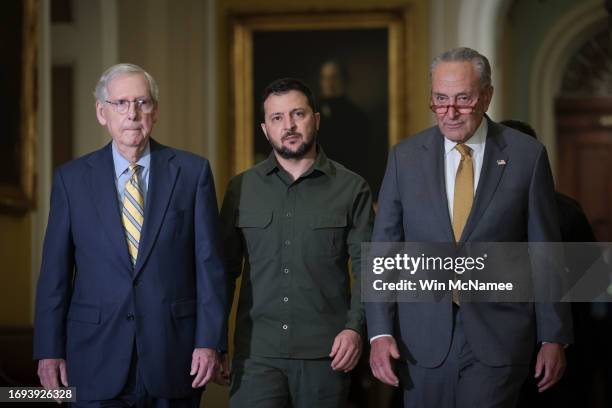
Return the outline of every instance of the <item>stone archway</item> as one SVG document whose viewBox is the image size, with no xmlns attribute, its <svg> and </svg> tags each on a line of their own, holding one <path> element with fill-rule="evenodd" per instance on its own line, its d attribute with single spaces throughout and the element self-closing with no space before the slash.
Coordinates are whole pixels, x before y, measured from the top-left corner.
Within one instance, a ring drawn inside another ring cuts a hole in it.
<svg viewBox="0 0 612 408">
<path fill-rule="evenodd" d="M 563 16 L 549 31 L 536 56 L 530 76 L 529 87 L 530 91 L 529 98 L 529 121 L 538 131 L 539 139 L 547 147 L 553 171 L 557 168 L 557 147 L 555 127 L 554 105 L 555 99 L 561 87 L 562 76 L 569 61 L 579 48 L 596 34 L 607 27 L 608 15 L 600 0 L 591 0 L 581 4 Z"/>
</svg>

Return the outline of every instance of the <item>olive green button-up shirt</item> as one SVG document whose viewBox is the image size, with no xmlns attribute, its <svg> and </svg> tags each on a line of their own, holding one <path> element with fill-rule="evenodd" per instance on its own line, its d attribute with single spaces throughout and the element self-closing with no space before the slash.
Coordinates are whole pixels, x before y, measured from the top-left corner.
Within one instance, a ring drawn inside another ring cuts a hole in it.
<svg viewBox="0 0 612 408">
<path fill-rule="evenodd" d="M 318 146 L 318 154 L 313 166 L 295 181 L 278 163 L 273 153 L 266 160 L 230 180 L 221 211 L 222 227 L 232 296 L 236 278 L 242 273 L 235 332 L 235 350 L 238 355 L 306 359 L 328 357 L 335 337 L 342 329 L 352 329 L 363 335 L 364 327 L 364 310 L 360 300 L 360 281 L 361 243 L 370 240 L 373 221 L 371 194 L 369 187 L 363 178 L 326 157 L 322 149 Z M 355 279 L 351 292 L 348 262 L 350 256 Z"/>
</svg>

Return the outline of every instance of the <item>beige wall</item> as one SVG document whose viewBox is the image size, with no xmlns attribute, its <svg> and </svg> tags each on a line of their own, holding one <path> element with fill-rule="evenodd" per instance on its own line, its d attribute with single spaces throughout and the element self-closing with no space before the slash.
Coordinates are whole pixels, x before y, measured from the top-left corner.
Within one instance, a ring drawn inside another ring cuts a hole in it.
<svg viewBox="0 0 612 408">
<path fill-rule="evenodd" d="M 0 282 L 3 282 L 0 286 L 0 326 L 19 327 L 25 327 L 30 325 L 31 301 L 30 291 L 32 283 L 30 261 L 30 219 L 27 215 L 19 216 L 1 215 L 0 220 Z"/>
<path fill-rule="evenodd" d="M 72 125 L 74 133 L 73 152 L 77 157 L 99 148 L 108 142 L 109 138 L 104 129 L 99 126 L 95 117 L 93 91 L 97 79 L 106 66 L 115 62 L 112 58 L 105 57 L 104 37 L 113 33 L 105 31 L 103 5 L 114 4 L 110 2 L 106 3 L 101 0 L 89 0 L 87 1 L 73 1 L 73 15 L 74 21 L 70 23 L 53 24 L 51 30 L 51 64 L 56 65 L 68 65 L 74 68 L 74 108 Z"/>
<path fill-rule="evenodd" d="M 119 60 L 123 62 L 131 62 L 142 66 L 157 79 L 160 90 L 160 117 L 152 136 L 162 143 L 208 156 L 215 153 L 208 151 L 207 139 L 216 135 L 207 135 L 207 126 L 205 120 L 207 113 L 207 71 L 212 63 L 206 59 L 207 45 L 207 29 L 206 2 L 198 0 L 171 1 L 167 0 L 151 0 L 137 2 L 123 1 L 118 3 L 119 27 Z"/>
</svg>

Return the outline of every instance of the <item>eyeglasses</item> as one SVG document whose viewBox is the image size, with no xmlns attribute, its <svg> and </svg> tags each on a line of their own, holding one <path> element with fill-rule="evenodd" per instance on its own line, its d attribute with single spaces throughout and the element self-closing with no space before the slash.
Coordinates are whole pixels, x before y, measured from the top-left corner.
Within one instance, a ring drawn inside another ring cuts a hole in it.
<svg viewBox="0 0 612 408">
<path fill-rule="evenodd" d="M 439 114 L 446 114 L 451 107 L 456 111 L 461 114 L 473 114 L 476 110 L 476 105 L 478 104 L 480 96 L 474 101 L 468 98 L 464 99 L 458 99 L 455 104 L 435 104 L 432 100 L 430 103 L 430 108 L 434 113 Z"/>
<path fill-rule="evenodd" d="M 127 100 L 121 99 L 116 101 L 105 100 L 105 103 L 112 105 L 115 111 L 120 114 L 124 114 L 128 112 L 131 103 L 133 103 L 135 109 L 145 114 L 151 113 L 155 107 L 155 103 L 152 101 L 147 99 L 143 99 Z"/>
</svg>

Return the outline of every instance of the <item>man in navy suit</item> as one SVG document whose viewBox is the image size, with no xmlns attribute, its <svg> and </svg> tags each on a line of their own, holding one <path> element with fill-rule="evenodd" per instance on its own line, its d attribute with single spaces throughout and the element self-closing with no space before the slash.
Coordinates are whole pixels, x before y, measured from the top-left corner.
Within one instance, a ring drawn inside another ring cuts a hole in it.
<svg viewBox="0 0 612 408">
<path fill-rule="evenodd" d="M 431 107 L 438 124 L 402 142 L 392 149 L 380 194 L 372 241 L 381 242 L 560 242 L 560 236 L 551 171 L 544 146 L 528 136 L 497 124 L 485 115 L 493 94 L 490 66 L 487 58 L 467 47 L 447 51 L 433 60 L 431 71 Z M 565 367 L 564 346 L 572 341 L 571 319 L 569 304 L 551 303 L 477 303 L 463 302 L 450 294 L 436 303 L 370 303 L 366 304 L 368 331 L 371 343 L 370 363 L 374 375 L 384 383 L 403 387 L 405 407 L 514 407 L 521 385 L 528 374 L 528 365 L 536 342 L 541 343 L 534 375 L 539 378 L 538 388 L 542 392 L 560 380 Z M 399 360 L 395 372 L 392 360 Z"/>
<path fill-rule="evenodd" d="M 76 387 L 77 407 L 122 406 L 155 407 L 198 407 L 202 388 L 214 375 L 218 367 L 218 350 L 226 350 L 226 285 L 218 240 L 218 216 L 213 179 L 208 161 L 201 157 L 161 145 L 149 137 L 158 115 L 158 89 L 155 80 L 140 67 L 130 64 L 119 64 L 109 68 L 101 77 L 95 91 L 97 120 L 110 132 L 113 141 L 101 149 L 59 167 L 54 174 L 50 211 L 36 296 L 34 352 L 42 385 L 46 388 L 70 385 Z"/>
</svg>

